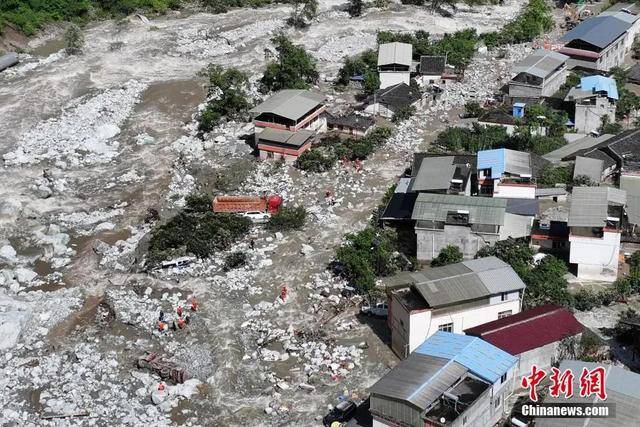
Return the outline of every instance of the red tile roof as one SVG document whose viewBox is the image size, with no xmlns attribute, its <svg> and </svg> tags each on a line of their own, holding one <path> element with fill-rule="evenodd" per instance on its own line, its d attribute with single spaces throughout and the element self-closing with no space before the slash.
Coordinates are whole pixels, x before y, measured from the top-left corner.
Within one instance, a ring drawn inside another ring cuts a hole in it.
<svg viewBox="0 0 640 427">
<path fill-rule="evenodd" d="M 542 305 L 529 310 L 468 329 L 464 331 L 467 335 L 476 336 L 513 355 L 517 355 L 525 352 L 582 332 L 585 327 L 578 322 L 568 309 L 553 305 Z"/>
</svg>

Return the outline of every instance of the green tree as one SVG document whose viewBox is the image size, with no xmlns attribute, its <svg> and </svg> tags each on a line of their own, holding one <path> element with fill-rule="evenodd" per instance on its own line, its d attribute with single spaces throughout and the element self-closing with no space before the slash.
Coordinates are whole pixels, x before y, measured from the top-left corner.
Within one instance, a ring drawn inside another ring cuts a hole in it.
<svg viewBox="0 0 640 427">
<path fill-rule="evenodd" d="M 78 25 L 72 23 L 68 27 L 64 34 L 64 38 L 66 47 L 66 53 L 73 55 L 78 55 L 82 54 L 82 49 L 84 45 L 84 36 L 81 29 Z"/>
<path fill-rule="evenodd" d="M 411 105 L 403 107 L 402 107 L 395 112 L 392 118 L 392 122 L 396 123 L 400 123 L 408 119 L 414 115 L 416 111 L 415 107 Z"/>
<path fill-rule="evenodd" d="M 431 261 L 431 267 L 438 267 L 460 262 L 463 260 L 463 254 L 457 246 L 452 245 L 448 245 L 442 249 L 436 258 Z"/>
<path fill-rule="evenodd" d="M 334 164 L 336 160 L 335 156 L 331 153 L 325 154 L 325 151 L 315 147 L 314 149 L 308 150 L 302 153 L 296 160 L 294 166 L 299 169 L 310 172 L 323 172 L 329 170 Z"/>
<path fill-rule="evenodd" d="M 308 26 L 310 21 L 316 17 L 318 9 L 318 0 L 292 0 L 293 9 L 287 23 L 292 26 L 298 28 L 304 28 Z"/>
<path fill-rule="evenodd" d="M 380 86 L 380 81 L 379 74 L 375 71 L 367 70 L 363 77 L 363 91 L 367 94 L 372 94 L 378 90 Z"/>
<path fill-rule="evenodd" d="M 351 17 L 357 17 L 361 16 L 362 13 L 364 8 L 364 1 L 362 0 L 349 0 L 348 12 Z"/>
<path fill-rule="evenodd" d="M 260 82 L 260 90 L 264 93 L 286 89 L 305 89 L 317 81 L 319 75 L 316 69 L 316 61 L 310 54 L 305 51 L 303 47 L 294 45 L 285 35 L 279 34 L 271 40 L 275 46 L 277 54 L 277 59 L 269 63 Z"/>
<path fill-rule="evenodd" d="M 542 188 L 549 187 L 553 187 L 557 184 L 571 185 L 573 178 L 573 166 L 561 166 L 545 165 L 542 169 L 537 179 L 537 185 Z"/>
<path fill-rule="evenodd" d="M 533 251 L 525 239 L 519 239 L 510 238 L 496 242 L 493 246 L 485 246 L 478 251 L 476 258 L 494 256 L 502 260 L 511 266 L 521 278 L 525 277 L 533 263 Z"/>
<path fill-rule="evenodd" d="M 485 113 L 485 110 L 478 102 L 474 101 L 470 101 L 465 104 L 465 117 L 472 118 L 479 117 Z"/>
<path fill-rule="evenodd" d="M 635 251 L 631 256 L 629 260 L 630 268 L 630 273 L 631 275 L 636 277 L 640 277 L 640 251 Z"/>
<path fill-rule="evenodd" d="M 281 231 L 294 230 L 302 228 L 306 222 L 307 212 L 305 208 L 301 206 L 289 207 L 285 206 L 280 208 L 278 212 L 271 216 L 266 226 L 270 231 Z"/>
<path fill-rule="evenodd" d="M 599 129 L 598 129 L 601 134 L 616 134 L 621 133 L 623 129 L 621 124 L 615 122 L 611 123 L 611 121 L 608 115 L 604 115 L 601 119 L 601 125 Z"/>
<path fill-rule="evenodd" d="M 248 76 L 243 72 L 237 69 L 233 68 L 226 69 L 219 65 L 210 64 L 203 70 L 199 74 L 200 77 L 204 77 L 206 81 L 207 96 L 208 100 L 205 108 L 199 116 L 199 131 L 202 133 L 210 132 L 215 126 L 219 124 L 222 118 L 226 117 L 230 119 L 243 119 L 250 108 L 250 104 L 248 99 L 249 87 L 249 83 Z"/>
<path fill-rule="evenodd" d="M 547 255 L 532 269 L 524 275 L 523 279 L 527 285 L 525 291 L 523 302 L 524 306 L 529 308 L 544 304 L 550 303 L 567 306 L 572 306 L 573 300 L 568 290 L 568 285 L 564 276 L 568 271 L 564 262 L 553 256 Z"/>
</svg>

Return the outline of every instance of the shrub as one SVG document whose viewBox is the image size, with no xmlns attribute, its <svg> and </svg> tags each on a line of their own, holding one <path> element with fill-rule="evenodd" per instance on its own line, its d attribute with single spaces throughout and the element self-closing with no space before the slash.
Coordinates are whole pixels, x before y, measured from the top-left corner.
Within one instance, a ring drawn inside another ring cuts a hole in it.
<svg viewBox="0 0 640 427">
<path fill-rule="evenodd" d="M 82 48 L 84 45 L 84 37 L 80 28 L 75 24 L 70 24 L 64 34 L 64 38 L 66 46 L 66 50 L 68 54 L 78 55 L 82 53 Z"/>
<path fill-rule="evenodd" d="M 230 253 L 225 256 L 223 269 L 225 271 L 229 271 L 240 267 L 246 265 L 247 261 L 247 257 L 245 253 L 240 251 L 236 251 Z"/>
<path fill-rule="evenodd" d="M 286 89 L 306 89 L 318 80 L 319 75 L 316 69 L 316 61 L 303 47 L 295 45 L 283 34 L 280 34 L 271 39 L 275 47 L 277 54 L 277 59 L 267 64 L 266 69 L 260 83 L 260 90 L 264 93 Z"/>
<path fill-rule="evenodd" d="M 335 156 L 331 154 L 324 154 L 323 150 L 319 148 L 315 148 L 304 152 L 299 156 L 294 165 L 298 169 L 310 172 L 323 172 L 328 170 L 332 167 L 336 160 Z"/>
<path fill-rule="evenodd" d="M 283 231 L 299 229 L 305 225 L 307 214 L 306 209 L 301 206 L 296 206 L 294 207 L 282 207 L 276 214 L 272 215 L 267 224 L 267 228 L 272 231 Z"/>
<path fill-rule="evenodd" d="M 399 110 L 395 112 L 392 118 L 392 122 L 396 123 L 400 123 L 408 119 L 415 114 L 416 110 L 415 106 L 409 106 L 403 107 L 399 109 Z"/>
<path fill-rule="evenodd" d="M 553 28 L 554 23 L 550 4 L 545 0 L 530 0 L 521 12 L 515 19 L 508 23 L 499 31 L 481 35 L 481 37 L 487 47 L 492 48 L 503 45 L 528 42 L 549 31 Z"/>
<path fill-rule="evenodd" d="M 542 169 L 537 179 L 537 185 L 542 188 L 547 187 L 553 187 L 557 184 L 563 184 L 568 185 L 572 183 L 573 179 L 573 166 L 561 166 L 545 165 Z"/>
<path fill-rule="evenodd" d="M 438 267 L 460 262 L 463 260 L 463 254 L 457 246 L 452 245 L 448 245 L 442 249 L 437 257 L 432 260 L 431 265 L 433 267 Z"/>
</svg>

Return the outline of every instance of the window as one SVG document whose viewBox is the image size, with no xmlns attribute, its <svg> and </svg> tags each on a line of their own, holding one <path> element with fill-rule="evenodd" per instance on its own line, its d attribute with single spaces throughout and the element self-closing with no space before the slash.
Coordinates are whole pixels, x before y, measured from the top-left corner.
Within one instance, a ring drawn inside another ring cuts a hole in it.
<svg viewBox="0 0 640 427">
<path fill-rule="evenodd" d="M 500 407 L 501 402 L 501 398 L 499 395 L 494 401 L 494 408 L 496 408 L 496 409 Z"/>
<path fill-rule="evenodd" d="M 506 373 L 502 375 L 501 378 L 501 384 L 505 382 L 507 378 L 507 374 Z"/>
<path fill-rule="evenodd" d="M 498 313 L 498 319 L 500 319 L 512 315 L 512 310 L 507 310 Z"/>
<path fill-rule="evenodd" d="M 438 330 L 440 331 L 449 332 L 453 332 L 453 323 L 446 323 L 448 324 L 443 324 L 438 326 Z"/>
<path fill-rule="evenodd" d="M 467 416 L 463 417 L 463 425 L 465 425 L 467 421 L 467 417 L 465 417 Z"/>
<path fill-rule="evenodd" d="M 506 301 L 508 298 L 508 293 L 506 292 L 502 292 L 501 295 L 501 301 Z"/>
</svg>

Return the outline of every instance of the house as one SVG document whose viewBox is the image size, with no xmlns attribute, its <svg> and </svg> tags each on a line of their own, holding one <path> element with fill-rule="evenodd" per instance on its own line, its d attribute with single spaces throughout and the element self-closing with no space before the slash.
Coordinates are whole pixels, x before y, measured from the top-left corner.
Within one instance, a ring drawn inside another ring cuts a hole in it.
<svg viewBox="0 0 640 427">
<path fill-rule="evenodd" d="M 472 188 L 472 180 L 475 174 L 475 155 L 433 155 L 424 153 L 415 153 L 410 177 L 401 178 L 381 217 L 382 221 L 387 223 L 396 222 L 410 222 L 414 206 L 419 193 L 433 193 L 470 195 Z"/>
<path fill-rule="evenodd" d="M 485 150 L 477 152 L 478 188 L 478 193 L 485 196 L 509 198 L 524 198 L 535 199 L 536 184 L 533 178 L 532 154 L 503 148 L 501 149 Z"/>
<path fill-rule="evenodd" d="M 328 113 L 327 116 L 327 126 L 328 130 L 352 137 L 364 137 L 375 127 L 375 121 L 373 118 L 353 113 L 341 116 L 335 116 Z"/>
<path fill-rule="evenodd" d="M 613 78 L 596 75 L 581 78 L 579 86 L 570 89 L 564 101 L 575 102 L 575 130 L 580 133 L 587 133 L 596 132 L 600 127 L 605 116 L 610 123 L 614 123 L 615 119 L 616 103 L 618 99 L 618 94 L 616 82 Z"/>
<path fill-rule="evenodd" d="M 627 35 L 627 31 L 631 28 L 631 24 L 614 16 L 595 16 L 584 21 L 564 35 L 560 40 L 566 44 L 558 51 L 570 57 L 569 68 L 577 66 L 588 69 L 607 71 L 614 67 L 619 66 L 623 63 L 625 52 L 625 42 Z"/>
<path fill-rule="evenodd" d="M 439 332 L 424 342 L 406 359 L 402 361 L 370 388 L 370 410 L 373 420 L 373 426 L 409 426 L 414 427 L 437 426 L 448 426 L 483 427 L 493 425 L 507 412 L 504 403 L 508 394 L 513 390 L 515 357 L 478 338 L 443 332 Z"/>
<path fill-rule="evenodd" d="M 427 338 L 439 331 L 460 333 L 464 330 L 520 311 L 522 293 L 525 285 L 512 268 L 496 257 L 486 257 L 414 272 L 403 272 L 386 279 L 390 310 L 388 321 L 391 332 L 392 349 L 400 357 L 404 358 Z"/>
<path fill-rule="evenodd" d="M 434 85 L 441 85 L 446 84 L 447 80 L 452 80 L 457 79 L 452 67 L 447 65 L 447 56 L 430 56 L 424 55 L 420 57 L 420 61 L 418 67 L 418 75 L 415 79 L 424 87 Z"/>
<path fill-rule="evenodd" d="M 613 281 L 617 278 L 618 262 L 620 246 L 621 222 L 626 201 L 626 191 L 614 188 L 603 186 L 599 187 L 574 187 L 571 199 L 568 221 L 570 229 L 570 264 L 575 265 L 578 279 Z"/>
<path fill-rule="evenodd" d="M 514 76 L 510 81 L 508 85 L 508 93 L 510 98 L 518 100 L 538 100 L 545 97 L 550 97 L 557 92 L 565 82 L 567 75 L 567 61 L 569 57 L 560 53 L 544 49 L 538 49 L 526 58 L 515 65 L 513 69 Z"/>
<path fill-rule="evenodd" d="M 416 87 L 412 87 L 405 83 L 401 83 L 381 89 L 368 99 L 365 113 L 376 115 L 387 118 L 392 118 L 395 113 L 401 110 L 412 106 L 416 108 L 424 104 L 424 99 L 422 94 Z"/>
<path fill-rule="evenodd" d="M 501 231 L 501 236 L 514 237 L 525 237 L 529 236 L 535 220 L 539 212 L 539 199 L 508 198 L 505 210 L 505 221 Z"/>
<path fill-rule="evenodd" d="M 543 155 L 543 158 L 555 164 L 570 160 L 575 160 L 576 157 L 594 149 L 596 149 L 605 145 L 606 141 L 607 141 L 615 136 L 607 133 L 599 136 L 587 135 L 569 143 L 547 154 Z"/>
<path fill-rule="evenodd" d="M 590 183 L 597 184 L 603 180 L 604 162 L 602 159 L 578 156 L 575 160 L 573 178 L 574 182 L 581 178 L 587 178 Z"/>
<path fill-rule="evenodd" d="M 558 359 L 559 347 L 562 340 L 569 337 L 575 337 L 579 339 L 585 327 L 576 320 L 572 313 L 566 308 L 553 305 L 544 305 L 471 328 L 464 330 L 465 334 L 477 337 L 518 358 L 517 368 L 515 374 L 518 377 L 530 374 L 531 366 L 535 364 L 541 369 L 549 369 Z"/>
<path fill-rule="evenodd" d="M 325 114 L 326 108 L 324 104 L 325 99 L 324 95 L 305 90 L 286 89 L 276 93 L 250 111 L 254 118 L 253 122 L 255 127 L 256 143 L 260 133 L 266 128 L 296 132 L 304 129 L 316 132 L 326 131 L 326 121 Z"/>
<path fill-rule="evenodd" d="M 485 127 L 490 126 L 497 126 L 504 127 L 508 135 L 513 135 L 515 132 L 517 123 L 514 115 L 499 109 L 494 109 L 487 112 L 478 117 L 477 121 L 478 125 Z"/>
<path fill-rule="evenodd" d="M 539 217 L 534 220 L 530 236 L 531 238 L 531 245 L 537 250 L 549 253 L 564 254 L 568 253 L 569 249 L 569 238 L 570 230 L 568 224 L 568 218 L 569 212 L 565 202 L 567 197 L 565 195 L 565 200 L 558 203 L 556 205 L 550 206 L 540 212 Z"/>
<path fill-rule="evenodd" d="M 402 83 L 409 85 L 410 81 L 410 75 L 412 64 L 412 45 L 406 43 L 395 42 L 391 43 L 384 43 L 379 46 L 377 66 L 380 80 L 380 88 L 383 89 Z"/>
<path fill-rule="evenodd" d="M 566 360 L 561 362 L 559 368 L 562 373 L 569 369 L 573 374 L 573 396 L 569 398 L 563 395 L 556 397 L 547 396 L 544 400 L 545 404 L 559 403 L 564 405 L 579 404 L 608 403 L 616 411 L 609 417 L 599 418 L 595 417 L 575 419 L 559 418 L 537 418 L 535 426 L 540 427 L 564 427 L 568 425 L 575 426 L 603 427 L 624 426 L 636 426 L 640 417 L 640 375 L 622 368 L 608 364 L 596 363 L 573 360 Z M 590 371 L 598 367 L 604 367 L 605 371 L 607 399 L 604 403 L 595 395 L 580 398 L 580 378 L 584 368 Z"/>
<path fill-rule="evenodd" d="M 627 32 L 625 40 L 625 51 L 628 52 L 630 51 L 636 36 L 637 36 L 640 31 L 640 17 L 638 13 L 640 9 L 637 4 L 623 3 L 616 3 L 599 14 L 602 16 L 613 16 L 630 24 L 631 25 Z"/>
<path fill-rule="evenodd" d="M 305 151 L 310 148 L 315 136 L 313 132 L 305 129 L 294 132 L 283 130 L 270 128 L 266 128 L 258 135 L 257 148 L 260 159 L 282 159 L 289 163 L 293 162 Z"/>
<path fill-rule="evenodd" d="M 458 246 L 462 252 L 465 258 L 472 258 L 480 248 L 490 245 L 503 238 L 502 229 L 505 223 L 507 199 L 438 194 L 419 193 L 411 217 L 415 222 L 415 228 L 417 251 L 417 259 L 422 260 L 431 260 L 437 256 L 444 247 L 451 245 Z"/>
</svg>

